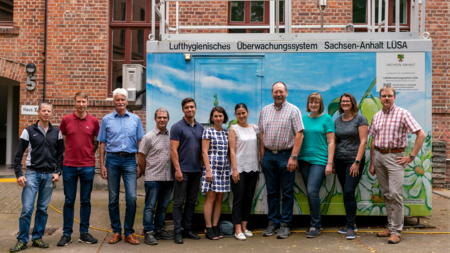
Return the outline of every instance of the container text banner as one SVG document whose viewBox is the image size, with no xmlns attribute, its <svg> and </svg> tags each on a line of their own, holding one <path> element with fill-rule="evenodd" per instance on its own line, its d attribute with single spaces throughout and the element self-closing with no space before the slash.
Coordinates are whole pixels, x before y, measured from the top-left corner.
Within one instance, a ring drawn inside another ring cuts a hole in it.
<svg viewBox="0 0 450 253">
<path fill-rule="evenodd" d="M 425 53 L 408 53 L 377 53 L 376 59 L 377 85 L 377 92 L 384 86 L 392 86 L 396 91 L 407 92 L 425 92 Z"/>
<path fill-rule="evenodd" d="M 174 41 L 167 42 L 153 41 L 149 41 L 147 45 L 147 52 L 156 53 L 222 53 L 226 52 L 259 53 L 278 52 L 282 53 L 305 52 L 386 52 L 407 51 L 411 52 L 418 51 L 431 51 L 431 41 L 427 40 L 417 40 L 399 41 L 395 40 L 383 41 L 372 41 L 299 41 L 279 42 L 263 41 L 253 42 L 249 41 L 219 42 L 196 42 Z"/>
</svg>

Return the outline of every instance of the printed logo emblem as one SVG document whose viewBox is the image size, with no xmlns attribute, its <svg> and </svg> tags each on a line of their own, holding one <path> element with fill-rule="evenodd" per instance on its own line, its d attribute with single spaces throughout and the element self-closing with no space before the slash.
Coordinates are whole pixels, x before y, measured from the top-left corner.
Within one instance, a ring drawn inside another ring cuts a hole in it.
<svg viewBox="0 0 450 253">
<path fill-rule="evenodd" d="M 397 57 L 399 62 L 403 62 L 404 56 L 404 54 L 398 54 Z"/>
<path fill-rule="evenodd" d="M 39 134 L 34 134 L 33 137 L 38 135 Z"/>
<path fill-rule="evenodd" d="M 86 127 L 87 129 L 91 129 L 87 126 Z"/>
</svg>

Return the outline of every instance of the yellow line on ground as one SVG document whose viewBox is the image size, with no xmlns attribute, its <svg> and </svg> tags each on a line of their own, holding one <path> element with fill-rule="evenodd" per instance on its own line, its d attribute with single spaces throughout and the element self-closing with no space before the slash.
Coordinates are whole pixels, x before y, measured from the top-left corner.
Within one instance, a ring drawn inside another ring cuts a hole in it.
<svg viewBox="0 0 450 253">
<path fill-rule="evenodd" d="M 16 178 L 0 178 L 0 183 L 13 183 L 17 182 Z"/>
</svg>

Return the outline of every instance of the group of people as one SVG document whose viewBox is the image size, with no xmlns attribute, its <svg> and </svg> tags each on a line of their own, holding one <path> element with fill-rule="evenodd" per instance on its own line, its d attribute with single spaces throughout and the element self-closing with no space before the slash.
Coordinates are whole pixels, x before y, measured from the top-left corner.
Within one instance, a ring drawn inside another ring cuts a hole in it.
<svg viewBox="0 0 450 253">
<path fill-rule="evenodd" d="M 123 240 L 119 209 L 120 180 L 122 176 L 125 189 L 126 210 L 124 224 L 124 241 L 134 245 L 141 243 L 133 236 L 136 208 L 136 186 L 138 177 L 145 176 L 144 242 L 155 246 L 162 238 L 182 244 L 184 238 L 201 239 L 192 229 L 192 221 L 199 190 L 207 195 L 203 206 L 206 238 L 213 240 L 224 238 L 218 227 L 224 193 L 233 191 L 232 218 L 236 239 L 243 240 L 254 235 L 247 227 L 251 211 L 254 194 L 261 167 L 265 177 L 268 205 L 268 225 L 262 236 L 274 236 L 281 239 L 289 237 L 294 203 L 294 180 L 298 170 L 306 187 L 311 219 L 307 237 L 314 238 L 321 233 L 321 203 L 319 192 L 325 176 L 335 172 L 343 189 L 347 223 L 338 233 L 345 234 L 347 239 L 354 239 L 356 211 L 355 191 L 365 167 L 365 149 L 368 139 L 372 135 L 369 172 L 377 176 L 384 199 L 388 218 L 388 228 L 380 233 L 378 237 L 389 237 L 388 243 L 400 243 L 403 224 L 403 204 L 402 200 L 403 170 L 419 151 L 425 138 L 425 134 L 409 112 L 395 105 L 396 91 L 390 86 L 381 87 L 380 95 L 383 108 L 373 118 L 370 127 L 364 115 L 358 113 L 358 106 L 353 94 L 345 93 L 340 97 L 339 116 L 333 121 L 330 115 L 324 113 L 322 96 L 316 92 L 309 95 L 306 106 L 308 114 L 303 116 L 297 106 L 287 102 L 288 88 L 283 82 L 275 82 L 272 87 L 273 103 L 264 107 L 260 113 L 258 126 L 247 122 L 250 112 L 244 103 L 236 104 L 234 112 L 238 121 L 228 129 L 222 127 L 229 120 L 226 112 L 220 105 L 212 108 L 209 119 L 210 127 L 206 128 L 195 120 L 197 108 L 194 98 L 185 98 L 181 104 L 184 117 L 168 131 L 169 113 L 164 107 L 157 109 L 154 116 L 156 127 L 145 135 L 139 116 L 127 111 L 128 91 L 118 88 L 113 93 L 114 112 L 105 116 L 99 126 L 98 119 L 87 113 L 88 95 L 80 91 L 74 96 L 75 112 L 62 118 L 59 130 L 50 124 L 53 109 L 51 103 L 43 102 L 39 105 L 38 115 L 39 121 L 22 132 L 14 160 L 17 183 L 23 187 L 19 234 L 17 244 L 9 251 L 16 252 L 27 248 L 30 226 L 35 200 L 38 194 L 36 217 L 31 240 L 34 247 L 46 248 L 50 246 L 42 240 L 48 215 L 47 210 L 55 183 L 62 174 L 65 194 L 63 235 L 57 245 L 66 247 L 71 241 L 78 178 L 80 182 L 80 242 L 93 243 L 98 241 L 88 232 L 91 209 L 90 199 L 95 171 L 95 152 L 100 142 L 100 169 L 102 178 L 108 180 L 109 200 L 109 213 L 113 235 L 108 242 L 113 244 Z M 164 221 L 172 190 L 174 195 L 173 211 L 174 235 L 164 230 Z M 410 155 L 405 156 L 408 132 L 418 135 Z M 28 149 L 25 175 L 22 171 L 22 154 Z"/>
</svg>

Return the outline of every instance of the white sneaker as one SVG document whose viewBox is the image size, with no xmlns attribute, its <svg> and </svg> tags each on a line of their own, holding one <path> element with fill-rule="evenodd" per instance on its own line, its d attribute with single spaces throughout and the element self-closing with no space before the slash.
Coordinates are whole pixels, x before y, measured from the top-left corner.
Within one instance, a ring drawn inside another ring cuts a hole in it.
<svg viewBox="0 0 450 253">
<path fill-rule="evenodd" d="M 246 237 L 252 237 L 253 235 L 251 231 L 247 230 L 245 230 L 244 233 Z"/>
<path fill-rule="evenodd" d="M 244 241 L 245 239 L 246 241 L 246 236 L 242 233 L 238 233 L 240 234 L 235 234 L 236 239 Z"/>
</svg>

